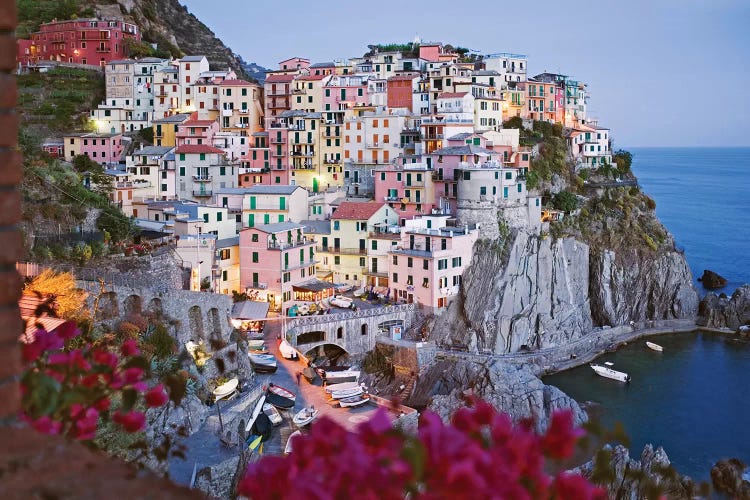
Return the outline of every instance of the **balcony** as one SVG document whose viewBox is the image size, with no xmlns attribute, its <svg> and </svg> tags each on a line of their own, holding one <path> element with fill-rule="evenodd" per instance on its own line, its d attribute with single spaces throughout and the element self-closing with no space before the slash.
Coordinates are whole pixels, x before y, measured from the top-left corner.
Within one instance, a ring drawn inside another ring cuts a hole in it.
<svg viewBox="0 0 750 500">
<path fill-rule="evenodd" d="M 270 250 L 282 250 L 313 244 L 315 241 L 306 237 L 293 239 L 285 241 L 269 241 L 267 247 Z"/>
<path fill-rule="evenodd" d="M 247 288 L 257 290 L 266 290 L 268 287 L 268 283 L 262 282 L 252 282 L 247 285 Z"/>
<path fill-rule="evenodd" d="M 425 141 L 426 140 L 443 140 L 444 138 L 444 134 L 428 134 L 424 136 Z"/>
<path fill-rule="evenodd" d="M 398 196 L 385 196 L 384 199 L 385 202 L 400 202 L 402 198 Z"/>
<path fill-rule="evenodd" d="M 199 190 L 193 190 L 193 196 L 200 197 L 208 197 L 212 196 L 212 190 L 208 189 L 203 189 Z"/>
<path fill-rule="evenodd" d="M 112 49 L 108 46 L 100 47 L 102 46 L 98 47 L 97 46 L 96 52 L 99 53 L 109 53 L 111 50 Z"/>
<path fill-rule="evenodd" d="M 316 251 L 326 252 L 335 254 L 352 255 L 367 255 L 367 249 L 351 248 L 332 247 L 328 246 L 329 247 L 317 247 Z M 325 250 L 322 248 L 326 248 Z"/>
<path fill-rule="evenodd" d="M 376 270 L 369 270 L 369 269 L 365 267 L 366 268 L 361 268 L 361 274 L 368 276 L 387 278 L 389 276 L 387 272 L 379 272 Z"/>
<path fill-rule="evenodd" d="M 228 117 L 232 116 L 233 112 L 233 109 L 222 109 L 221 112 L 221 116 L 224 117 Z"/>
<path fill-rule="evenodd" d="M 211 182 L 212 180 L 212 176 L 210 175 L 193 175 L 192 178 L 194 182 L 204 183 L 205 182 Z"/>
</svg>

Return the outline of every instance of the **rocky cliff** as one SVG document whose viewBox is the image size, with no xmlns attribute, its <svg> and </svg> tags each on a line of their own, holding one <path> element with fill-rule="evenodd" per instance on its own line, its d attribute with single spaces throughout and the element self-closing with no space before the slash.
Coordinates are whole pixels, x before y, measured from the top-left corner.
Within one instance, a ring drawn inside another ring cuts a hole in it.
<svg viewBox="0 0 750 500">
<path fill-rule="evenodd" d="M 714 292 L 708 293 L 700 303 L 698 324 L 713 328 L 727 328 L 735 330 L 744 325 L 750 325 L 750 285 L 747 284 L 737 289 L 730 298 L 723 294 L 717 296 Z"/>
</svg>

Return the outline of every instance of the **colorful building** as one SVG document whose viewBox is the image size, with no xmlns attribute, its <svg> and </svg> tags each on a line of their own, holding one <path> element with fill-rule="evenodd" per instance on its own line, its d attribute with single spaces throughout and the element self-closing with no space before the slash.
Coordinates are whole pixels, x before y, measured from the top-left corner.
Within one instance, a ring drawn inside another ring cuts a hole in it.
<svg viewBox="0 0 750 500">
<path fill-rule="evenodd" d="M 186 145 L 178 146 L 175 151 L 176 165 L 176 194 L 179 199 L 192 199 L 197 201 L 206 202 L 212 197 L 214 192 L 220 189 L 236 187 L 238 166 L 226 163 L 225 152 L 212 146 L 205 144 L 201 145 Z"/>
<path fill-rule="evenodd" d="M 123 136 L 120 134 L 106 134 L 89 133 L 85 134 L 77 134 L 67 135 L 63 137 L 64 149 L 64 158 L 71 162 L 76 155 L 85 155 L 95 162 L 105 166 L 110 166 L 119 164 L 122 159 L 123 147 L 124 147 Z"/>
</svg>

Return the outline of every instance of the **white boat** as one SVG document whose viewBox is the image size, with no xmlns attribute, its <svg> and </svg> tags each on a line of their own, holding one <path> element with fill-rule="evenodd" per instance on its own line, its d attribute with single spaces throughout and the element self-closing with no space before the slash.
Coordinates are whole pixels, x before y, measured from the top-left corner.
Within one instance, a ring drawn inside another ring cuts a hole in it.
<svg viewBox="0 0 750 500">
<path fill-rule="evenodd" d="M 369 402 L 369 396 L 362 394 L 362 395 L 346 398 L 339 400 L 340 407 L 354 407 L 362 405 Z"/>
<path fill-rule="evenodd" d="M 290 434 L 290 435 L 288 439 L 284 450 L 284 454 L 286 455 L 290 454 L 293 450 L 293 446 L 292 442 L 295 437 L 300 435 L 302 434 L 300 430 L 297 430 Z"/>
<path fill-rule="evenodd" d="M 272 372 L 276 370 L 277 366 L 277 362 L 275 357 L 271 354 L 249 354 L 249 358 L 254 367 L 256 371 L 265 372 Z"/>
<path fill-rule="evenodd" d="M 272 405 L 268 403 L 263 403 L 262 410 L 266 415 L 274 426 L 281 424 L 283 420 L 281 415 L 277 408 Z"/>
<path fill-rule="evenodd" d="M 266 399 L 265 395 L 262 395 L 257 402 L 245 428 L 245 430 L 248 434 L 251 430 L 258 416 L 262 411 L 265 404 L 265 399 Z"/>
<path fill-rule="evenodd" d="M 324 371 L 324 376 L 320 377 L 329 385 L 334 384 L 338 384 L 348 382 L 357 382 L 360 375 L 360 371 L 352 370 L 347 370 L 343 371 Z"/>
<path fill-rule="evenodd" d="M 330 300 L 330 305 L 334 307 L 348 309 L 346 308 L 351 308 L 353 301 L 352 299 L 344 296 L 339 295 Z"/>
<path fill-rule="evenodd" d="M 599 365 L 595 364 L 590 364 L 590 367 L 599 375 L 603 377 L 627 383 L 630 382 L 630 377 L 627 373 L 618 371 L 613 369 L 606 366 Z"/>
<path fill-rule="evenodd" d="M 234 378 L 219 386 L 213 390 L 213 394 L 216 401 L 223 399 L 228 397 L 236 391 L 238 386 L 238 378 Z"/>
<path fill-rule="evenodd" d="M 332 391 L 330 394 L 332 399 L 342 399 L 361 395 L 365 391 L 363 391 L 362 387 L 357 387 L 338 391 Z M 337 385 L 333 386 L 337 388 Z"/>
<path fill-rule="evenodd" d="M 359 382 L 343 382 L 345 383 L 336 384 L 332 386 L 326 386 L 325 391 L 330 394 L 335 391 L 342 391 L 360 387 Z"/>
<path fill-rule="evenodd" d="M 293 360 L 298 358 L 297 350 L 293 348 L 291 344 L 283 339 L 279 345 L 279 350 L 283 358 Z"/>
<path fill-rule="evenodd" d="M 293 423 L 299 427 L 303 427 L 309 424 L 318 416 L 319 410 L 311 408 L 305 408 L 293 416 Z"/>
<path fill-rule="evenodd" d="M 294 401 L 296 400 L 296 395 L 291 391 L 281 386 L 277 385 L 271 382 L 267 388 L 268 392 L 274 393 L 280 396 L 288 399 Z"/>
<path fill-rule="evenodd" d="M 647 347 L 655 351 L 662 352 L 663 350 L 663 346 L 647 341 L 645 343 Z"/>
</svg>

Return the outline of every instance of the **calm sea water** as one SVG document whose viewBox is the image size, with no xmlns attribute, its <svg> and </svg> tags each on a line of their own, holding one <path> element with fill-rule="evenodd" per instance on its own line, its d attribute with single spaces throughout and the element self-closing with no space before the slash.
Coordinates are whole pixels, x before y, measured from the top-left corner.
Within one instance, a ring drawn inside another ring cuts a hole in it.
<svg viewBox="0 0 750 500">
<path fill-rule="evenodd" d="M 746 376 L 750 367 L 750 344 L 733 341 L 720 334 L 689 333 L 656 336 L 649 339 L 665 347 L 662 354 L 648 349 L 643 341 L 636 341 L 614 353 L 601 356 L 596 362 L 614 361 L 614 368 L 629 373 L 632 383 L 624 384 L 598 376 L 586 365 L 547 377 L 545 383 L 557 386 L 579 402 L 592 401 L 600 405 L 602 422 L 610 428 L 617 421 L 622 422 L 630 439 L 631 456 L 638 458 L 646 443 L 663 446 L 676 469 L 698 480 L 709 480 L 710 467 L 720 458 L 737 457 L 750 464 L 750 426 L 747 419 L 750 414 L 750 386 Z"/>
<path fill-rule="evenodd" d="M 547 377 L 544 382 L 557 386 L 579 401 L 592 401 L 600 403 L 604 422 L 610 426 L 617 421 L 622 421 L 631 440 L 631 452 L 639 456 L 646 442 L 663 446 L 679 471 L 701 480 L 708 480 L 711 466 L 720 458 L 737 457 L 750 464 L 750 425 L 746 422 L 750 411 L 750 344 L 733 342 L 720 335 L 693 333 L 654 337 L 653 341 L 665 347 L 663 354 L 651 351 L 640 341 L 600 358 L 599 362 L 614 361 L 615 368 L 629 373 L 633 380 L 627 385 L 604 379 L 585 366 Z M 729 294 L 750 279 L 750 148 L 631 148 L 634 158 L 633 169 L 644 191 L 655 199 L 657 215 L 684 250 L 695 279 L 707 268 L 726 277 L 729 283 L 722 291 Z M 704 293 L 700 283 L 695 281 L 699 292 Z"/>
<path fill-rule="evenodd" d="M 688 261 L 696 280 L 706 268 L 716 272 L 728 279 L 728 285 L 722 291 L 729 294 L 744 283 L 750 283 L 750 183 L 750 148 L 640 148 L 631 150 L 634 156 L 633 169 L 644 191 L 657 201 L 656 213 L 662 222 L 674 236 L 678 246 L 684 248 Z M 700 283 L 696 281 L 700 294 L 704 293 Z"/>
</svg>

